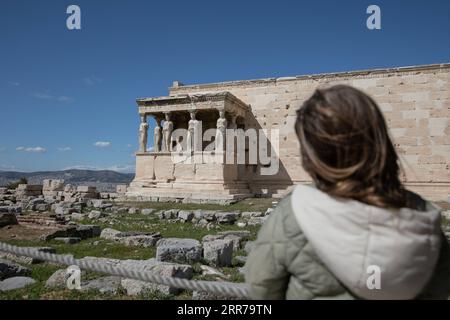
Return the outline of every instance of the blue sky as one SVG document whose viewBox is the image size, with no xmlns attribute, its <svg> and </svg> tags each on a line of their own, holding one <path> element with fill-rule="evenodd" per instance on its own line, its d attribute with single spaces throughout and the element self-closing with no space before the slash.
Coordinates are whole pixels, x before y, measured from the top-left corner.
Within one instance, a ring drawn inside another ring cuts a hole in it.
<svg viewBox="0 0 450 320">
<path fill-rule="evenodd" d="M 71 0 L 44 0 L 40 1 L 2 0 L 0 4 L 0 170 L 30 171 L 72 168 L 114 169 L 133 173 L 139 119 L 135 99 L 139 97 L 167 95 L 167 89 L 175 79 L 188 84 L 376 68 L 450 62 L 450 1 L 400 0 L 378 1 L 353 0 L 275 1 L 205 1 Z M 371 31 L 366 28 L 366 8 L 373 3 L 381 7 L 382 29 Z M 81 7 L 81 30 L 67 30 L 66 25 L 66 9 L 72 3 Z"/>
</svg>

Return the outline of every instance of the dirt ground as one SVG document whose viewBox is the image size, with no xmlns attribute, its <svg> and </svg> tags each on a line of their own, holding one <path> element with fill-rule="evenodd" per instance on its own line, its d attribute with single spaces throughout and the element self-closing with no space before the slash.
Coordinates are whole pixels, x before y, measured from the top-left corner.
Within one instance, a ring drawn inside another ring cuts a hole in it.
<svg viewBox="0 0 450 320">
<path fill-rule="evenodd" d="M 40 236 L 46 233 L 56 230 L 58 228 L 44 227 L 32 227 L 20 225 L 11 225 L 1 228 L 0 229 L 0 241 L 16 239 L 19 240 L 38 240 Z"/>
</svg>

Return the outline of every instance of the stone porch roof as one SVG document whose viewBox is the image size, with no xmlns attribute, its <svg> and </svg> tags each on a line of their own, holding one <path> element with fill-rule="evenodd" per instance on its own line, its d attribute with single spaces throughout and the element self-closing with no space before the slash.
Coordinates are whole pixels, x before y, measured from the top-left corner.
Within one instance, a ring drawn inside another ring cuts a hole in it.
<svg viewBox="0 0 450 320">
<path fill-rule="evenodd" d="M 251 110 L 250 106 L 226 90 L 220 92 L 197 94 L 185 94 L 169 96 L 142 98 L 137 99 L 136 102 L 139 108 L 139 114 L 159 114 L 164 112 L 198 110 L 219 109 L 223 109 L 230 112 L 235 111 L 239 113 L 244 113 Z"/>
</svg>

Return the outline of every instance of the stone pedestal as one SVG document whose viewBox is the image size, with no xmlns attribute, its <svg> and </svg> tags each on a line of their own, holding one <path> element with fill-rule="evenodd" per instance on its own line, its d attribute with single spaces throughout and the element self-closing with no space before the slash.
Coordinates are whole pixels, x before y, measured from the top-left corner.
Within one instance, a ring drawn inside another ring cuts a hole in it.
<svg viewBox="0 0 450 320">
<path fill-rule="evenodd" d="M 252 195 L 245 180 L 240 180 L 238 173 L 238 168 L 236 164 L 214 163 L 207 163 L 203 162 L 191 163 L 188 160 L 180 163 L 174 162 L 170 154 L 147 153 L 149 154 L 137 154 L 137 166 L 136 177 L 127 189 L 127 197 L 137 199 L 155 201 L 162 201 L 177 200 L 187 202 L 230 202 L 248 197 Z M 193 154 L 197 161 L 203 157 L 209 158 L 210 154 L 204 156 L 202 152 Z"/>
</svg>

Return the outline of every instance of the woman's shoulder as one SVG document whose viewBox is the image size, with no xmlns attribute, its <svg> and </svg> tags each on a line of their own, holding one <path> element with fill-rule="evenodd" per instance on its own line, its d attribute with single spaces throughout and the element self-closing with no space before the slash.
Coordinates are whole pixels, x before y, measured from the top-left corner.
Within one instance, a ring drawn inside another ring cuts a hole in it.
<svg viewBox="0 0 450 320">
<path fill-rule="evenodd" d="M 272 237 L 279 240 L 283 239 L 288 240 L 295 238 L 303 234 L 303 233 L 296 219 L 293 211 L 292 202 L 292 193 L 290 193 L 281 199 L 280 199 L 276 207 L 272 211 L 269 215 L 262 228 L 262 233 L 266 233 L 268 237 Z"/>
</svg>

